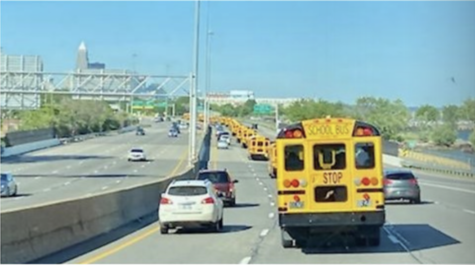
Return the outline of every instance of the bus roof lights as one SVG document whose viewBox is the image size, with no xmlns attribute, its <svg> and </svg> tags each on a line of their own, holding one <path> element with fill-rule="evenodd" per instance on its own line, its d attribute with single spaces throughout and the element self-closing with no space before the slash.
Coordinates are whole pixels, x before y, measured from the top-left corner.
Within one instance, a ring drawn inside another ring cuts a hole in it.
<svg viewBox="0 0 475 265">
<path fill-rule="evenodd" d="M 367 127 L 358 127 L 355 132 L 355 136 L 373 136 L 374 134 L 372 129 Z"/>
<path fill-rule="evenodd" d="M 303 133 L 302 130 L 298 129 L 292 129 L 294 130 L 289 130 L 285 131 L 285 138 L 301 138 L 303 137 Z"/>
</svg>

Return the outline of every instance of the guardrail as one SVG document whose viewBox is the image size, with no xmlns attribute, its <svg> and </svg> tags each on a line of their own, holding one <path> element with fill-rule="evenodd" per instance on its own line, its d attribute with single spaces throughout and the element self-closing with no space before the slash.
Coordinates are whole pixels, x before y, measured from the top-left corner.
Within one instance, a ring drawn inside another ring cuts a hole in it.
<svg viewBox="0 0 475 265">
<path fill-rule="evenodd" d="M 17 210 L 1 212 L 1 229 L 2 233 L 1 248 L 1 263 L 30 263 L 74 246 L 83 243 L 120 228 L 141 220 L 147 220 L 151 223 L 157 220 L 160 197 L 167 187 L 173 180 L 188 179 L 193 179 L 199 169 L 197 161 L 193 166 L 188 168 L 178 175 L 136 186 L 113 191 L 106 192 L 92 196 L 39 206 Z M 201 149 L 206 149 L 207 142 L 203 140 Z M 210 137 L 210 129 L 205 136 Z"/>
<path fill-rule="evenodd" d="M 120 134 L 130 132 L 135 130 L 137 126 L 127 126 L 129 127 L 122 128 L 118 130 L 100 133 L 94 133 L 76 136 L 68 138 L 64 138 L 58 139 L 59 138 L 52 139 L 36 142 L 19 145 L 5 148 L 4 147 L 2 152 L 1 157 L 4 158 L 12 156 L 24 154 L 30 152 L 36 151 L 70 143 L 80 142 L 100 136 L 106 136 L 112 134 L 110 133 L 115 133 Z"/>
<path fill-rule="evenodd" d="M 451 175 L 455 175 L 467 177 L 475 177 L 475 167 L 470 163 L 460 161 L 432 155 L 411 151 L 409 150 L 399 149 L 399 153 L 398 156 L 401 160 L 402 166 L 409 168 L 414 168 L 422 170 L 431 171 Z"/>
</svg>

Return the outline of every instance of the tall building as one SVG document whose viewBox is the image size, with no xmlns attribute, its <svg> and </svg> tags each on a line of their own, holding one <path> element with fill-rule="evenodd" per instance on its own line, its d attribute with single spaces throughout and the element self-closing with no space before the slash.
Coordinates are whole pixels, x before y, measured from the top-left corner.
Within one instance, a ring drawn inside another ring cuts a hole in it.
<svg viewBox="0 0 475 265">
<path fill-rule="evenodd" d="M 87 49 L 84 42 L 81 42 L 81 43 L 78 49 L 76 63 L 76 70 L 81 70 L 88 69 L 89 63 Z"/>
</svg>

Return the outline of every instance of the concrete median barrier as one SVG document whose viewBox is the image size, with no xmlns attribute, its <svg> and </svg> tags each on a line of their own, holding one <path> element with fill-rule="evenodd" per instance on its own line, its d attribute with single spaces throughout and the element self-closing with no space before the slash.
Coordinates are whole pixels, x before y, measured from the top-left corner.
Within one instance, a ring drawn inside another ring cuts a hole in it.
<svg viewBox="0 0 475 265">
<path fill-rule="evenodd" d="M 26 153 L 56 146 L 61 145 L 61 141 L 58 139 L 51 139 L 47 140 L 36 142 L 25 144 L 4 148 L 4 150 L 2 154 L 1 155 L 2 158 L 16 155 L 20 155 Z"/>
<path fill-rule="evenodd" d="M 167 178 L 123 189 L 106 192 L 97 195 L 37 206 L 33 207 L 1 212 L 1 263 L 29 263 L 61 251 L 110 232 L 147 216 L 158 214 L 160 196 L 166 189 L 169 184 L 174 180 L 193 179 L 199 169 L 197 160 L 194 165 L 181 173 Z"/>
</svg>

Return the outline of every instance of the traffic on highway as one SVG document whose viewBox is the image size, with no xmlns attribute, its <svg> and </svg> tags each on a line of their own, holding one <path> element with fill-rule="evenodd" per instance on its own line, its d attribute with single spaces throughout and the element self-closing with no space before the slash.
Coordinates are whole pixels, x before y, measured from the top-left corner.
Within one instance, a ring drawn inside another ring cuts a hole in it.
<svg viewBox="0 0 475 265">
<path fill-rule="evenodd" d="M 2 264 L 475 264 L 475 1 L 420 2 L 259 1 L 195 1 L 124 1 L 116 2 L 66 1 L 62 3 L 1 1 L 0 96 L 1 161 L 0 236 Z"/>
</svg>

